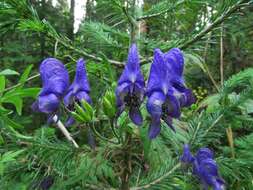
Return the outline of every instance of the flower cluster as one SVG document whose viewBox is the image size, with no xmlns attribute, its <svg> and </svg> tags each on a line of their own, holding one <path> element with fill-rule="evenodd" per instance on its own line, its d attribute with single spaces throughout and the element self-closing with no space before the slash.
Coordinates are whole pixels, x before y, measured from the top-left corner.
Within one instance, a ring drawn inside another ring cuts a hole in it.
<svg viewBox="0 0 253 190">
<path fill-rule="evenodd" d="M 185 144 L 184 147 L 183 153 L 180 159 L 183 163 L 192 165 L 193 167 L 193 172 L 192 170 L 193 175 L 197 176 L 201 182 L 204 186 L 204 189 L 207 190 L 209 186 L 210 187 L 211 187 L 215 190 L 224 190 L 224 187 L 225 188 L 223 179 L 219 176 L 218 171 L 218 167 L 214 159 L 214 157 L 213 153 L 210 149 L 206 148 L 200 148 L 197 152 L 195 156 L 192 155 L 190 151 L 189 145 Z"/>
<path fill-rule="evenodd" d="M 63 99 L 65 106 L 72 110 L 74 101 L 79 101 L 84 100 L 89 103 L 91 103 L 91 100 L 89 96 L 90 89 L 88 80 L 86 74 L 85 64 L 83 59 L 79 59 L 77 62 L 76 73 L 73 83 L 69 86 L 69 76 L 67 71 L 63 64 L 58 60 L 54 58 L 47 58 L 41 63 L 40 68 L 40 74 L 42 81 L 43 86 L 41 91 L 37 99 L 32 106 L 33 110 L 36 111 L 45 113 L 50 114 L 55 114 L 59 108 L 61 100 Z M 67 122 L 67 125 L 73 123 L 74 121 L 72 117 L 70 117 Z"/>
<path fill-rule="evenodd" d="M 128 60 L 124 70 L 118 82 L 116 92 L 118 112 L 118 116 L 123 112 L 126 107 L 129 108 L 129 118 L 137 125 L 141 125 L 143 119 L 139 109 L 145 94 L 148 98 L 147 103 L 147 110 L 151 116 L 151 122 L 149 130 L 149 138 L 153 139 L 159 134 L 161 129 L 160 125 L 162 120 L 170 127 L 174 130 L 172 123 L 172 118 L 178 118 L 180 115 L 180 108 L 191 105 L 194 101 L 194 98 L 190 89 L 186 89 L 183 78 L 183 73 L 184 61 L 182 52 L 178 48 L 174 48 L 166 53 L 162 53 L 159 49 L 155 49 L 154 54 L 153 62 L 151 66 L 147 87 L 145 87 L 145 82 L 141 72 L 140 67 L 137 48 L 134 43 L 129 50 Z"/>
<path fill-rule="evenodd" d="M 161 129 L 161 119 L 170 127 L 175 130 L 172 124 L 172 118 L 177 118 L 181 115 L 180 111 L 181 107 L 190 106 L 194 101 L 194 100 L 191 90 L 186 88 L 183 79 L 183 73 L 184 61 L 182 52 L 178 48 L 174 48 L 165 54 L 158 49 L 155 49 L 153 63 L 152 63 L 148 80 L 146 87 L 145 85 L 145 81 L 141 71 L 137 46 L 134 43 L 130 48 L 127 62 L 118 82 L 115 94 L 116 94 L 116 104 L 117 110 L 116 117 L 119 117 L 126 108 L 129 110 L 129 116 L 133 123 L 139 126 L 143 124 L 143 119 L 140 108 L 145 96 L 147 96 L 147 110 L 151 116 L 151 123 L 149 129 L 149 138 L 153 139 L 159 134 Z M 76 73 L 73 83 L 69 86 L 69 78 L 67 70 L 59 60 L 52 58 L 48 58 L 43 61 L 40 67 L 40 73 L 43 86 L 38 98 L 33 105 L 34 110 L 50 114 L 56 114 L 56 112 L 59 108 L 61 100 L 63 99 L 64 105 L 71 111 L 75 102 L 81 102 L 84 100 L 91 105 L 90 88 L 86 73 L 85 64 L 83 59 L 79 59 L 77 62 Z M 70 116 L 66 123 L 67 126 L 73 124 L 75 120 Z M 112 105 L 107 102 L 112 98 L 107 98 L 105 104 L 106 105 Z M 110 116 L 113 111 L 108 112 Z"/>
</svg>

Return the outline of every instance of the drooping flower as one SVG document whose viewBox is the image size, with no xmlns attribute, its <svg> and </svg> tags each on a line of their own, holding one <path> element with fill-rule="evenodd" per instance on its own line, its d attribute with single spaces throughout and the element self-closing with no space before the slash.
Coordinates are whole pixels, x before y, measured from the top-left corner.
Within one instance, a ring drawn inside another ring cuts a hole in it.
<svg viewBox="0 0 253 190">
<path fill-rule="evenodd" d="M 192 173 L 199 178 L 199 179 L 203 185 L 205 190 L 208 190 L 208 187 L 212 187 L 215 190 L 224 190 L 225 186 L 224 185 L 224 181 L 220 176 L 218 172 L 218 167 L 216 162 L 215 162 L 213 153 L 210 149 L 206 148 L 200 148 L 194 157 L 192 156 L 190 152 L 189 145 L 184 145 L 183 155 L 182 155 L 180 160 L 184 163 L 191 164 L 193 167 Z"/>
<path fill-rule="evenodd" d="M 54 58 L 47 58 L 41 63 L 40 68 L 40 75 L 42 80 L 42 84 L 43 86 L 41 91 L 37 99 L 33 104 L 32 107 L 34 111 L 37 111 L 49 114 L 57 111 L 59 107 L 61 98 L 62 98 L 68 87 L 69 83 L 69 76 L 67 71 L 64 65 L 58 60 Z"/>
<path fill-rule="evenodd" d="M 76 72 L 75 77 L 73 82 L 68 89 L 66 94 L 64 98 L 64 103 L 66 107 L 69 107 L 69 109 L 72 109 L 74 102 L 79 102 L 82 100 L 84 100 L 90 104 L 91 104 L 91 99 L 89 95 L 90 91 L 90 88 L 86 72 L 85 63 L 83 59 L 82 58 L 77 61 L 76 70 Z M 70 116 L 65 124 L 67 126 L 68 126 L 74 123 L 74 118 Z"/>
<path fill-rule="evenodd" d="M 147 102 L 147 109 L 151 116 L 151 124 L 149 130 L 149 137 L 152 139 L 156 137 L 160 132 L 161 118 L 171 129 L 175 130 L 172 124 L 172 118 L 179 118 L 181 113 L 180 112 L 180 108 L 182 107 L 191 105 L 194 101 L 191 91 L 185 87 L 183 77 L 183 68 L 184 64 L 183 55 L 179 49 L 175 48 L 170 51 L 164 54 L 159 49 L 155 49 L 153 62 L 151 66 L 150 73 L 148 81 L 147 90 L 148 101 Z"/>
<path fill-rule="evenodd" d="M 129 116 L 133 123 L 137 125 L 141 125 L 143 120 L 142 117 L 141 113 L 139 109 L 144 97 L 144 91 L 145 83 L 144 78 L 141 72 L 137 47 L 134 43 L 130 48 L 129 50 L 128 59 L 123 72 L 118 82 L 116 92 L 117 105 L 118 111 L 117 115 L 119 116 L 124 110 L 127 106 L 129 109 Z"/>
</svg>

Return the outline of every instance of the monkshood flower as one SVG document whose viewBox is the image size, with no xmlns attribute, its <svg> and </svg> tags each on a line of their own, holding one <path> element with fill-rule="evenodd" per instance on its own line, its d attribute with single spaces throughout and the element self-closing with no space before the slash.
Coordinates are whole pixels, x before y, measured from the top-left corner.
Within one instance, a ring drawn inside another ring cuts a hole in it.
<svg viewBox="0 0 253 190">
<path fill-rule="evenodd" d="M 182 155 L 180 159 L 182 163 L 190 164 L 194 167 L 192 173 L 199 178 L 204 187 L 204 190 L 208 190 L 209 187 L 211 187 L 215 190 L 224 190 L 225 188 L 224 184 L 224 180 L 219 176 L 217 163 L 215 162 L 213 153 L 210 149 L 206 148 L 200 148 L 196 154 L 195 156 L 192 156 L 190 149 L 188 145 L 184 145 L 183 155 Z"/>
<path fill-rule="evenodd" d="M 141 113 L 139 109 L 144 97 L 144 91 L 145 83 L 144 78 L 141 72 L 137 47 L 134 43 L 130 48 L 129 50 L 128 59 L 123 72 L 118 81 L 117 87 L 116 90 L 116 96 L 117 112 L 117 116 L 121 116 L 120 115 L 125 109 L 127 106 L 129 109 L 129 116 L 133 123 L 137 125 L 141 125 L 143 120 L 142 117 Z"/>
<path fill-rule="evenodd" d="M 79 59 L 77 62 L 76 68 L 76 72 L 75 77 L 73 82 L 68 89 L 66 94 L 64 98 L 64 102 L 65 106 L 72 110 L 74 103 L 75 102 L 79 102 L 82 100 L 84 100 L 90 104 L 91 104 L 91 99 L 89 95 L 90 91 L 90 88 L 89 83 L 87 77 L 85 66 L 85 63 L 83 59 Z M 65 125 L 68 126 L 74 123 L 74 121 L 73 117 L 69 117 Z"/>
<path fill-rule="evenodd" d="M 191 104 L 195 102 L 195 99 L 191 90 L 185 87 L 183 76 L 184 61 L 183 54 L 180 49 L 176 48 L 173 48 L 165 54 L 165 58 L 167 63 L 167 65 L 170 71 L 171 75 L 170 74 L 170 81 L 174 91 L 174 94 L 177 98 L 179 102 L 181 107 L 187 107 L 191 105 Z M 172 76 L 173 74 L 173 77 L 171 77 Z"/>
<path fill-rule="evenodd" d="M 161 127 L 160 128 L 161 118 L 171 129 L 175 130 L 172 124 L 172 118 L 179 118 L 181 113 L 180 112 L 180 108 L 182 107 L 191 105 L 194 101 L 193 95 L 190 90 L 185 87 L 183 77 L 183 73 L 184 61 L 182 52 L 178 48 L 174 48 L 166 53 L 162 53 L 159 49 L 155 49 L 153 62 L 151 66 L 146 93 L 148 97 L 147 105 L 147 109 L 151 116 L 151 124 L 149 130 L 149 137 L 152 139 L 156 137 L 160 133 Z"/>
<path fill-rule="evenodd" d="M 68 87 L 69 83 L 69 76 L 67 71 L 64 65 L 58 60 L 54 58 L 47 58 L 41 63 L 40 68 L 40 75 L 42 80 L 42 84 L 43 86 L 41 91 L 36 101 L 33 103 L 32 108 L 35 111 L 46 113 L 48 114 L 53 113 L 57 111 L 59 107 L 61 99 L 66 91 Z"/>
</svg>

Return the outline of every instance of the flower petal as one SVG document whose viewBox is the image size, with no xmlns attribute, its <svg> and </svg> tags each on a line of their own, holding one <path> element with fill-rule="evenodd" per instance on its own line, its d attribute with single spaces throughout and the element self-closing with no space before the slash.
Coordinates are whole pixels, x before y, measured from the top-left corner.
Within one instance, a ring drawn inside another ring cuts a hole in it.
<svg viewBox="0 0 253 190">
<path fill-rule="evenodd" d="M 183 54 L 179 48 L 174 48 L 172 49 L 165 54 L 165 57 L 167 62 L 171 67 L 175 73 L 176 74 L 179 76 L 182 76 L 183 72 L 184 65 L 184 61 Z"/>
<path fill-rule="evenodd" d="M 139 82 L 143 84 L 144 86 L 144 78 L 141 72 L 139 61 L 138 49 L 137 48 L 136 44 L 132 44 L 132 45 L 129 50 L 127 64 L 126 64 L 122 74 L 118 82 L 118 84 L 125 83 L 123 82 L 128 82 L 132 83 Z"/>
<path fill-rule="evenodd" d="M 74 81 L 71 86 L 72 86 L 72 91 L 73 89 L 74 93 L 77 93 L 79 91 L 86 91 L 88 93 L 90 92 L 90 88 L 88 80 L 86 71 L 85 64 L 84 60 L 82 58 L 77 61 L 76 69 L 76 73 L 75 76 Z"/>
<path fill-rule="evenodd" d="M 180 106 L 178 101 L 174 95 L 168 94 L 167 96 L 168 98 L 166 102 L 167 108 L 166 106 L 167 110 L 166 112 L 167 112 L 169 116 L 176 118 L 179 118 L 181 114 L 180 110 Z"/>
<path fill-rule="evenodd" d="M 213 177 L 214 178 L 218 177 L 218 170 L 216 162 L 212 159 L 204 159 L 206 160 L 202 160 L 199 166 L 199 176 L 204 182 L 205 180 L 205 183 L 212 186 L 214 182 L 214 181 Z"/>
<path fill-rule="evenodd" d="M 64 96 L 63 101 L 65 105 L 65 106 L 69 106 L 73 101 L 73 97 L 74 95 L 73 91 L 70 91 Z"/>
<path fill-rule="evenodd" d="M 152 121 L 151 122 L 149 129 L 149 138 L 152 139 L 156 137 L 160 132 L 161 129 L 160 126 L 161 121 L 160 121 L 162 114 L 162 106 L 166 98 L 164 94 L 160 92 L 153 92 L 149 98 L 147 102 L 147 111 L 150 113 Z"/>
<path fill-rule="evenodd" d="M 185 144 L 183 149 L 183 153 L 181 157 L 180 158 L 181 162 L 183 162 L 189 164 L 193 163 L 194 159 L 195 160 L 193 156 L 190 151 L 190 148 L 188 144 Z"/>
<path fill-rule="evenodd" d="M 152 139 L 156 138 L 158 134 L 159 134 L 161 129 L 160 125 L 161 123 L 160 118 L 158 118 L 152 117 L 152 119 L 151 123 L 149 127 L 149 138 Z"/>
<path fill-rule="evenodd" d="M 161 49 L 155 49 L 154 53 L 154 57 L 153 62 L 151 66 L 148 82 L 147 89 L 147 95 L 150 96 L 150 94 L 154 91 L 161 91 L 165 94 L 166 94 L 168 90 L 170 85 L 168 73 L 168 70 L 165 64 L 164 57 L 163 53 L 159 50 Z"/>
<path fill-rule="evenodd" d="M 71 116 L 70 115 L 65 123 L 65 126 L 68 127 L 69 127 L 75 123 L 75 119 Z"/>
<path fill-rule="evenodd" d="M 58 98 L 55 94 L 50 94 L 43 96 L 39 96 L 38 101 L 38 107 L 40 111 L 46 113 L 50 113 L 55 112 L 58 108 L 60 104 L 60 102 Z"/>
<path fill-rule="evenodd" d="M 208 159 L 213 159 L 214 157 L 214 155 L 212 151 L 208 148 L 200 148 L 197 153 L 196 156 L 196 157 L 199 163 L 200 162 L 203 160 Z"/>
<path fill-rule="evenodd" d="M 86 91 L 79 91 L 76 95 L 76 99 L 79 101 L 84 100 L 90 104 L 92 103 L 91 99 L 89 95 Z"/>
<path fill-rule="evenodd" d="M 54 58 L 48 58 L 43 61 L 40 66 L 40 73 L 42 80 L 43 86 L 42 90 L 40 94 L 43 95 L 45 95 L 51 93 L 57 94 L 58 96 L 62 96 L 65 92 L 69 84 L 69 78 L 68 73 L 64 65 L 58 60 Z"/>
<path fill-rule="evenodd" d="M 176 132 L 175 128 L 172 124 L 172 118 L 169 116 L 163 116 L 162 118 L 167 125 L 169 127 L 175 132 Z"/>
<path fill-rule="evenodd" d="M 139 126 L 142 125 L 143 120 L 142 115 L 139 109 L 140 108 L 135 107 L 131 107 L 129 111 L 129 116 L 133 123 Z"/>
</svg>

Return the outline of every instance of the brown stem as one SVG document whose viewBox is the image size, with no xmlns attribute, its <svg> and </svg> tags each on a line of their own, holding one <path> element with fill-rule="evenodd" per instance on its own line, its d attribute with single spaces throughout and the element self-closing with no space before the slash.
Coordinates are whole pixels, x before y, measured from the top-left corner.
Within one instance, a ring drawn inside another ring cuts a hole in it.
<svg viewBox="0 0 253 190">
<path fill-rule="evenodd" d="M 220 36 L 221 34 L 220 39 L 220 80 L 221 86 L 223 85 L 224 81 L 224 56 L 223 58 L 224 53 L 223 42 L 223 23 L 221 26 Z"/>
</svg>

